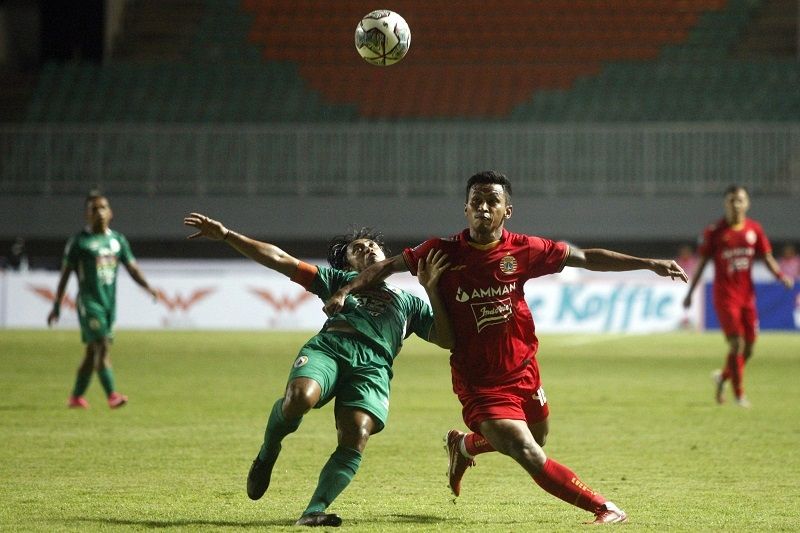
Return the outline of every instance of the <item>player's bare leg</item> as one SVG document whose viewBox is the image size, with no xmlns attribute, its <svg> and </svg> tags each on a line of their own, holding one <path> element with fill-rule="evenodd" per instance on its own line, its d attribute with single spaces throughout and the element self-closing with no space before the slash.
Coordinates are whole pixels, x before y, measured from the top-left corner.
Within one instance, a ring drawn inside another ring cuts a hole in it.
<svg viewBox="0 0 800 533">
<path fill-rule="evenodd" d="M 549 419 L 547 418 L 537 423 L 529 424 L 528 426 L 534 439 L 541 447 L 545 446 L 547 437 L 549 433 Z"/>
<path fill-rule="evenodd" d="M 281 441 L 289 434 L 295 431 L 299 426 L 303 416 L 319 401 L 321 393 L 320 384 L 309 378 L 295 378 L 287 386 L 284 397 L 273 404 L 265 431 L 264 441 L 258 455 L 253 461 L 247 477 L 247 494 L 251 499 L 256 500 L 260 499 L 269 487 L 272 471 L 281 449 Z"/>
<path fill-rule="evenodd" d="M 533 437 L 530 430 L 524 421 L 514 420 L 488 420 L 481 423 L 480 431 L 498 451 L 511 457 L 523 467 L 540 487 L 558 498 L 590 512 L 595 515 L 594 524 L 625 522 L 628 516 L 622 510 L 586 485 L 568 468 L 547 457 L 542 448 Z"/>
<path fill-rule="evenodd" d="M 444 447 L 448 457 L 448 481 L 450 489 L 457 498 L 460 494 L 461 482 L 467 469 L 476 465 L 474 457 L 480 454 L 496 451 L 492 445 L 481 435 L 476 433 L 465 433 L 452 428 L 444 437 Z M 530 423 L 528 426 L 534 439 L 542 448 L 545 444 L 549 430 L 549 419 L 545 419 L 535 423 Z"/>
<path fill-rule="evenodd" d="M 744 361 L 746 365 L 753 354 L 755 342 L 751 342 L 745 341 L 743 351 Z"/>
</svg>

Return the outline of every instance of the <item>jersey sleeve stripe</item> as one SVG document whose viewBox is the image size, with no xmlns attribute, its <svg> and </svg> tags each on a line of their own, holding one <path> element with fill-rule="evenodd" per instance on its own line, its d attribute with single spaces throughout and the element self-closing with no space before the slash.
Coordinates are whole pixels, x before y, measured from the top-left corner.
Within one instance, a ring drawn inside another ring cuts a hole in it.
<svg viewBox="0 0 800 533">
<path fill-rule="evenodd" d="M 318 268 L 314 265 L 301 261 L 297 264 L 297 269 L 291 277 L 291 281 L 296 282 L 304 288 L 308 290 L 317 274 Z"/>
</svg>

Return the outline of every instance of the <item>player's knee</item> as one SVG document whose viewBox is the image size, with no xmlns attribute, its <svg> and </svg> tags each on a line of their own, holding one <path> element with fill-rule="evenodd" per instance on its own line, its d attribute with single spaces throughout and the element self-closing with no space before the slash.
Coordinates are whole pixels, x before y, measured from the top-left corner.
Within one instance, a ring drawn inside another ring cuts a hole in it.
<svg viewBox="0 0 800 533">
<path fill-rule="evenodd" d="M 533 467 L 538 470 L 543 467 L 546 457 L 540 445 L 534 439 L 511 442 L 506 448 L 507 454 L 519 463 L 528 467 Z"/>
<path fill-rule="evenodd" d="M 352 425 L 345 427 L 340 427 L 338 434 L 338 442 L 340 445 L 363 451 L 369 439 L 371 432 L 368 428 L 362 425 Z"/>
<path fill-rule="evenodd" d="M 290 418 L 294 418 L 303 415 L 313 408 L 319 399 L 314 389 L 310 387 L 291 386 L 287 389 L 282 408 L 284 415 Z"/>
<path fill-rule="evenodd" d="M 729 336 L 728 341 L 731 352 L 738 353 L 742 353 L 745 349 L 745 341 L 743 337 L 739 336 Z"/>
</svg>

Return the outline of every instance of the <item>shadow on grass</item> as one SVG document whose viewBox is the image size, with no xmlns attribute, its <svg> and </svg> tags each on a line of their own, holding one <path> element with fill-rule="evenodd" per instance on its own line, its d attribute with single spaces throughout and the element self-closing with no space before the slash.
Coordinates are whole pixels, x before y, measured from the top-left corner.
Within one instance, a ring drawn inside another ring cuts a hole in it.
<svg viewBox="0 0 800 533">
<path fill-rule="evenodd" d="M 75 523 L 91 523 L 122 526 L 138 526 L 152 529 L 194 526 L 231 527 L 251 528 L 256 527 L 281 526 L 293 526 L 296 518 L 280 520 L 235 521 L 225 520 L 201 520 L 179 519 L 170 520 L 128 519 L 111 518 L 101 519 L 90 519 L 74 519 L 68 521 Z M 381 521 L 395 523 L 430 524 L 440 523 L 444 521 L 443 517 L 409 514 L 391 514 L 383 520 L 376 519 L 377 523 Z"/>
<path fill-rule="evenodd" d="M 426 524 L 434 524 L 443 522 L 447 520 L 439 516 L 408 514 L 393 514 L 388 516 L 391 520 L 385 520 L 394 523 L 403 523 Z"/>
<path fill-rule="evenodd" d="M 138 526 L 148 528 L 169 528 L 189 526 L 236 527 L 248 528 L 257 527 L 280 526 L 292 526 L 296 518 L 284 520 L 233 521 L 221 520 L 200 520 L 180 519 L 170 520 L 126 519 L 108 518 L 106 519 L 76 519 L 70 520 L 67 522 L 80 523 L 92 523 L 108 525 L 127 526 Z"/>
</svg>

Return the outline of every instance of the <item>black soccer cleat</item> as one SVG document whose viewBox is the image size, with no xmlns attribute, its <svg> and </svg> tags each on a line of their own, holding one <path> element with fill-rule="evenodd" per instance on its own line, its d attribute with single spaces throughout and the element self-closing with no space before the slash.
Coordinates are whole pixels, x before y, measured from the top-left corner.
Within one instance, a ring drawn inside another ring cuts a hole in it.
<svg viewBox="0 0 800 533">
<path fill-rule="evenodd" d="M 294 526 L 300 526 L 317 527 L 321 526 L 338 527 L 342 524 L 342 519 L 336 514 L 328 514 L 321 512 L 311 512 L 313 513 L 306 514 L 302 516 L 295 522 Z"/>
<path fill-rule="evenodd" d="M 272 470 L 279 454 L 277 452 L 271 460 L 263 461 L 257 456 L 254 460 L 249 471 L 247 479 L 247 493 L 249 498 L 253 500 L 259 500 L 264 494 L 269 487 Z"/>
</svg>

